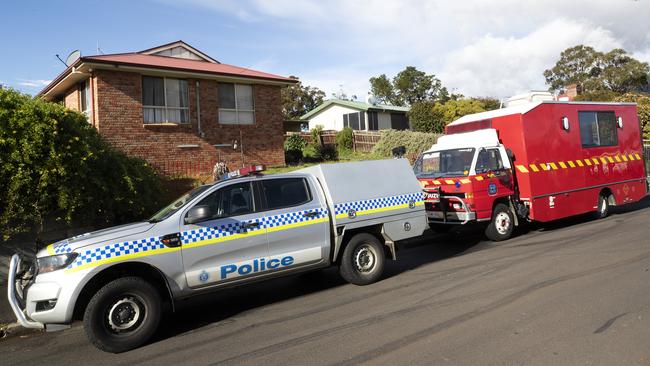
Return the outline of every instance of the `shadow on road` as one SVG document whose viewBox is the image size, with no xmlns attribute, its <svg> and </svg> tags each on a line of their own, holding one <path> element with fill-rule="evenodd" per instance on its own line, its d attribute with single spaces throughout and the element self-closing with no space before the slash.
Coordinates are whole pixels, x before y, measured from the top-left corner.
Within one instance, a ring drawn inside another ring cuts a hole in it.
<svg viewBox="0 0 650 366">
<path fill-rule="evenodd" d="M 223 321 L 252 310 L 287 300 L 338 287 L 347 284 L 338 274 L 337 266 L 319 271 L 270 280 L 263 282 L 237 287 L 195 297 L 180 304 L 175 313 L 167 315 L 154 342 L 160 341 L 216 322 Z M 398 261 L 387 261 L 383 280 L 426 264 L 450 258 L 471 250 L 476 250 L 481 246 L 482 230 L 465 236 L 465 233 L 453 232 L 443 235 L 428 233 L 422 238 L 398 244 Z"/>
</svg>

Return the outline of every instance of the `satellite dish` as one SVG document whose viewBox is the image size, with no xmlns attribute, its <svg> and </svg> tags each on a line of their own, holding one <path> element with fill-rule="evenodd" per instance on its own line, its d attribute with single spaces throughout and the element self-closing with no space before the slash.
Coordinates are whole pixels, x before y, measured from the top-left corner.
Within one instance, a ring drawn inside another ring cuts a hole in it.
<svg viewBox="0 0 650 366">
<path fill-rule="evenodd" d="M 72 65 L 75 61 L 81 57 L 81 54 L 79 50 L 75 50 L 71 52 L 66 59 L 66 60 L 65 64 L 68 66 Z"/>
<path fill-rule="evenodd" d="M 366 103 L 374 105 L 376 104 L 376 99 L 373 95 L 369 93 L 366 97 Z"/>
</svg>

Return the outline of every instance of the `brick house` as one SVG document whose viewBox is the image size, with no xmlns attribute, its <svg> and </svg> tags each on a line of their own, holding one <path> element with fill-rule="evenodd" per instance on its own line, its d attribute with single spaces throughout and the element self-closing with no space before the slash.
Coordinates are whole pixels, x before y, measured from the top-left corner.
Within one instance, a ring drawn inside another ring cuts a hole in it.
<svg viewBox="0 0 650 366">
<path fill-rule="evenodd" d="M 170 175 L 209 174 L 217 161 L 226 162 L 231 169 L 245 164 L 260 163 L 271 165 L 284 165 L 283 136 L 283 118 L 281 112 L 281 88 L 297 81 L 293 79 L 221 63 L 182 41 L 178 41 L 139 52 L 80 57 L 38 94 L 42 99 L 64 103 L 66 107 L 86 113 L 89 121 L 112 145 L 128 154 L 145 159 L 160 172 Z"/>
</svg>

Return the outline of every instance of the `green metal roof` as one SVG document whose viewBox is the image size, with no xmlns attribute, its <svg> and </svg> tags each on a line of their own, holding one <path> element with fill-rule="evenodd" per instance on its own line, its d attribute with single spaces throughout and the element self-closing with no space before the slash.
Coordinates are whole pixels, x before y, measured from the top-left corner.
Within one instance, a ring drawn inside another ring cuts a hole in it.
<svg viewBox="0 0 650 366">
<path fill-rule="evenodd" d="M 338 99 L 331 99 L 326 101 L 320 105 L 316 108 L 300 117 L 301 120 L 307 120 L 316 115 L 327 108 L 332 105 L 337 105 L 354 109 L 361 111 L 368 111 L 391 112 L 408 112 L 410 109 L 410 107 L 402 107 L 389 105 L 373 104 L 366 103 L 362 102 L 342 100 Z"/>
</svg>

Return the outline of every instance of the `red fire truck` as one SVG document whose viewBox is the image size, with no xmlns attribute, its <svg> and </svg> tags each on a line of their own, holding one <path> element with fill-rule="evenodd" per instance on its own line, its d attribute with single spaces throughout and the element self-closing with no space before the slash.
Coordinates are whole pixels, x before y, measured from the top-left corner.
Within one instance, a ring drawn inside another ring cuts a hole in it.
<svg viewBox="0 0 650 366">
<path fill-rule="evenodd" d="M 435 231 L 446 231 L 451 225 L 487 222 L 486 236 L 493 241 L 505 240 L 512 235 L 514 227 L 524 221 L 546 222 L 593 211 L 597 217 L 606 217 L 610 206 L 638 201 L 646 195 L 648 190 L 639 121 L 635 104 L 620 103 L 572 102 L 542 101 L 522 103 L 501 109 L 464 116 L 447 126 L 445 135 L 416 161 L 414 168 L 425 193 L 425 204 L 430 225 Z"/>
</svg>

